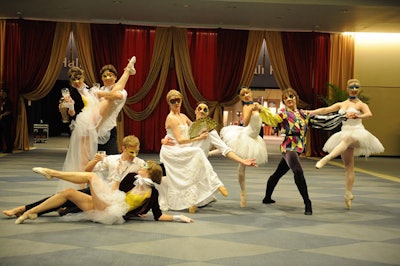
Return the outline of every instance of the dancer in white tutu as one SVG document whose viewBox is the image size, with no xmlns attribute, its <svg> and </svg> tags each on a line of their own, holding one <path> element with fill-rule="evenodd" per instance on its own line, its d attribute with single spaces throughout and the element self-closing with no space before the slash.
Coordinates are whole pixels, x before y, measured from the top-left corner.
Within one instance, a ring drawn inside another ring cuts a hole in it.
<svg viewBox="0 0 400 266">
<path fill-rule="evenodd" d="M 309 114 L 325 114 L 333 112 L 338 112 L 346 115 L 347 120 L 342 123 L 341 131 L 331 136 L 324 145 L 323 150 L 330 153 L 317 162 L 316 168 L 320 169 L 330 160 L 341 155 L 345 168 L 346 188 L 344 197 L 346 208 L 351 210 L 352 202 L 354 198 L 352 191 L 355 179 L 354 166 L 354 156 L 359 156 L 363 155 L 367 157 L 372 154 L 384 152 L 384 148 L 380 141 L 368 131 L 364 127 L 362 123 L 362 119 L 371 118 L 372 114 L 367 104 L 364 103 L 358 98 L 360 83 L 357 79 L 350 79 L 347 83 L 347 87 L 349 95 L 349 99 L 334 104 L 328 107 L 309 111 Z"/>
<path fill-rule="evenodd" d="M 82 95 L 87 103 L 81 112 L 77 115 L 76 119 L 71 125 L 73 128 L 66 157 L 63 167 L 63 171 L 84 171 L 84 168 L 96 153 L 99 139 L 109 136 L 110 130 L 116 126 L 116 118 L 125 103 L 128 94 L 124 88 L 130 76 L 136 73 L 134 66 L 137 59 L 133 56 L 130 60 L 121 77 L 110 91 L 102 91 L 93 87 L 90 91 L 84 90 Z M 73 187 L 73 185 L 65 182 L 60 182 L 58 186 L 58 192 L 68 187 Z"/>
<path fill-rule="evenodd" d="M 230 147 L 231 147 L 236 154 L 243 158 L 256 158 L 256 164 L 260 165 L 268 161 L 268 157 L 266 145 L 263 139 L 259 135 L 261 128 L 262 120 L 260 116 L 260 111 L 262 107 L 259 103 L 253 101 L 252 93 L 250 89 L 246 87 L 240 89 L 239 95 L 243 105 L 243 112 L 244 127 L 238 126 L 227 126 L 223 128 L 220 133 L 222 140 Z M 240 199 L 240 206 L 245 207 L 247 203 L 247 194 L 245 182 L 245 170 L 246 166 L 243 164 L 238 164 L 238 178 L 241 190 Z"/>
<path fill-rule="evenodd" d="M 160 189 L 164 192 L 160 194 L 160 205 L 162 210 L 170 209 L 177 210 L 189 209 L 190 214 L 196 212 L 196 207 L 219 190 L 223 196 L 227 196 L 228 192 L 221 181 L 218 177 L 209 161 L 201 148 L 197 147 L 192 147 L 190 143 L 206 139 L 209 133 L 205 132 L 199 136 L 191 139 L 189 137 L 189 127 L 192 122 L 186 115 L 181 113 L 182 94 L 176 90 L 170 90 L 166 97 L 170 110 L 165 122 L 165 126 L 167 133 L 167 137 L 174 140 L 174 145 L 162 145 L 160 152 L 160 160 L 164 165 L 166 172 L 166 176 Z"/>
</svg>

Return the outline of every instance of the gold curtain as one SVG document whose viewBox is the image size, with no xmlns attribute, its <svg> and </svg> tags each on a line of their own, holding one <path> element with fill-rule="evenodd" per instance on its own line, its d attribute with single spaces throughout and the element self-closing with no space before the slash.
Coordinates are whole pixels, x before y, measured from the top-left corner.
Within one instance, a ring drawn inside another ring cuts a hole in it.
<svg viewBox="0 0 400 266">
<path fill-rule="evenodd" d="M 254 70 L 257 64 L 262 46 L 263 42 L 264 35 L 264 31 L 249 31 L 248 40 L 245 59 L 244 64 L 244 69 L 241 78 L 240 83 L 244 86 L 250 86 L 252 80 L 254 75 Z M 238 94 L 235 98 L 236 103 L 239 99 Z"/>
<path fill-rule="evenodd" d="M 90 88 L 96 81 L 94 69 L 94 64 L 92 46 L 91 32 L 90 28 L 90 24 L 86 23 L 72 23 L 72 30 L 74 37 L 75 42 L 77 51 L 77 55 L 81 62 L 82 66 L 85 71 L 85 79 Z"/>
<path fill-rule="evenodd" d="M 354 42 L 354 35 L 335 34 L 331 34 L 330 37 L 331 46 L 330 55 L 330 65 L 329 82 L 338 86 L 343 89 L 347 88 L 347 83 L 348 79 L 354 78 L 354 51 L 355 47 Z"/>
<path fill-rule="evenodd" d="M 265 36 L 268 53 L 274 73 L 275 79 L 278 85 L 281 90 L 291 87 L 288 73 L 285 58 L 282 41 L 281 36 L 281 32 L 276 32 L 266 31 Z"/>
<path fill-rule="evenodd" d="M 25 150 L 29 150 L 29 137 L 25 103 L 24 99 L 29 100 L 38 100 L 46 96 L 52 88 L 58 77 L 61 70 L 62 65 L 61 63 L 65 55 L 65 52 L 67 48 L 69 36 L 71 29 L 71 23 L 63 23 L 59 22 L 56 26 L 55 34 L 49 64 L 40 84 L 31 92 L 20 96 L 18 108 L 18 115 L 16 129 L 16 136 L 14 146 L 18 149 Z"/>
</svg>

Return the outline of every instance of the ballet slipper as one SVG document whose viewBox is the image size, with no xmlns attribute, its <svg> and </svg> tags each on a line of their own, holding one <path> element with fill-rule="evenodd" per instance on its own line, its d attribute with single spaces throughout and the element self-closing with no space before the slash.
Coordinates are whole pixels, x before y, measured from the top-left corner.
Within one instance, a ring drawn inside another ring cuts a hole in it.
<svg viewBox="0 0 400 266">
<path fill-rule="evenodd" d="M 25 213 L 21 215 L 15 222 L 15 224 L 19 224 L 23 223 L 26 219 L 34 220 L 39 216 L 35 213 Z"/>
<path fill-rule="evenodd" d="M 354 198 L 354 194 L 353 196 L 352 192 L 348 191 L 346 191 L 344 197 L 346 208 L 350 210 L 352 206 L 352 201 Z"/>
<path fill-rule="evenodd" d="M 218 188 L 219 192 L 225 197 L 229 196 L 228 195 L 228 192 L 226 188 L 227 187 L 222 186 Z"/>
<path fill-rule="evenodd" d="M 12 217 L 15 215 L 17 217 L 21 216 L 24 212 L 25 210 L 25 206 L 20 206 L 13 209 L 9 210 L 3 210 L 2 213 L 7 216 L 11 218 Z"/>
<path fill-rule="evenodd" d="M 315 167 L 318 169 L 320 169 L 325 166 L 328 161 L 328 159 L 324 157 L 325 158 L 323 158 L 316 163 Z"/>
<path fill-rule="evenodd" d="M 32 168 L 33 172 L 40 174 L 46 177 L 47 180 L 51 180 L 52 178 L 52 176 L 46 172 L 46 168 L 39 167 L 36 167 Z"/>
<path fill-rule="evenodd" d="M 197 207 L 196 206 L 192 206 L 190 207 L 189 208 L 189 213 L 195 213 L 197 211 Z"/>
<path fill-rule="evenodd" d="M 246 207 L 247 203 L 247 193 L 246 191 L 242 191 L 240 195 L 240 207 L 242 208 Z"/>
<path fill-rule="evenodd" d="M 136 73 L 136 68 L 135 70 L 134 65 L 136 62 L 136 58 L 134 55 L 129 61 L 129 62 L 125 70 L 128 70 L 130 74 L 131 75 L 135 75 Z"/>
</svg>

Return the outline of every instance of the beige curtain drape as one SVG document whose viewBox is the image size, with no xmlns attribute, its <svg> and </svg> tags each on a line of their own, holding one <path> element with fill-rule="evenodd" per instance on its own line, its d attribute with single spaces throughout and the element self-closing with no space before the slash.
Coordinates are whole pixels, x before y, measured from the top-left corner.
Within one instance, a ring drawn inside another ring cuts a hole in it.
<svg viewBox="0 0 400 266">
<path fill-rule="evenodd" d="M 338 86 L 343 89 L 346 89 L 348 79 L 354 78 L 354 51 L 355 47 L 353 35 L 335 34 L 331 34 L 330 37 L 331 46 L 330 57 L 330 64 L 329 83 L 334 84 Z"/>
<path fill-rule="evenodd" d="M 76 47 L 77 51 L 77 55 L 80 60 L 82 67 L 85 71 L 85 80 L 90 88 L 96 82 L 93 56 L 91 35 L 90 24 L 86 23 L 72 23 L 72 30 L 74 37 Z"/>
<path fill-rule="evenodd" d="M 281 32 L 276 32 L 266 31 L 265 36 L 268 53 L 274 73 L 275 79 L 278 85 L 281 90 L 291 87 L 288 73 L 285 58 L 281 36 Z"/>
</svg>

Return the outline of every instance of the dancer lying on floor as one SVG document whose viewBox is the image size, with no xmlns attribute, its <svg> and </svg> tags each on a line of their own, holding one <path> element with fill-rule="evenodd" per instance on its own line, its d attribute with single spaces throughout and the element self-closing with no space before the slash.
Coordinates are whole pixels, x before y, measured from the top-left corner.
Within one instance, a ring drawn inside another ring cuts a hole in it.
<svg viewBox="0 0 400 266">
<path fill-rule="evenodd" d="M 124 186 L 125 182 L 121 181 L 130 173 L 138 173 L 139 169 L 145 164 L 145 161 L 137 157 L 140 149 L 140 141 L 135 135 L 128 135 L 123 138 L 121 148 L 123 153 L 116 155 L 109 155 L 105 156 L 97 153 L 91 161 L 86 166 L 84 170 L 87 172 L 96 172 L 102 176 L 110 186 L 118 187 L 118 183 L 122 182 L 119 187 Z M 3 214 L 10 217 L 15 216 L 19 217 L 23 213 L 39 205 L 51 196 L 29 204 L 16 207 L 12 209 L 2 211 Z M 57 211 L 61 217 L 62 216 L 68 213 L 82 212 L 72 201 L 68 201 L 63 204 L 52 209 L 49 209 L 44 212 L 38 213 L 39 216 L 46 213 Z M 87 187 L 79 190 L 80 191 L 90 195 L 90 188 Z M 69 182 L 63 181 L 66 183 L 71 183 Z"/>
<path fill-rule="evenodd" d="M 140 208 L 144 208 L 156 200 L 158 196 L 154 187 L 154 183 L 161 184 L 162 171 L 161 167 L 154 161 L 148 161 L 139 171 L 134 182 L 134 187 L 126 193 L 110 186 L 96 174 L 91 172 L 63 172 L 47 168 L 35 167 L 33 171 L 43 175 L 49 180 L 55 177 L 64 180 L 78 184 L 89 183 L 91 191 L 91 196 L 73 189 L 68 189 L 56 194 L 45 201 L 41 204 L 27 211 L 18 218 L 15 223 L 18 224 L 22 223 L 27 219 L 36 219 L 38 213 L 42 212 L 60 205 L 69 200 L 75 203 L 79 208 L 83 210 L 86 216 L 85 219 L 106 224 L 121 224 L 125 221 L 123 217 L 127 212 Z M 185 216 L 181 215 L 171 216 L 162 213 L 158 220 L 163 221 L 174 221 L 193 222 L 193 220 Z"/>
</svg>

